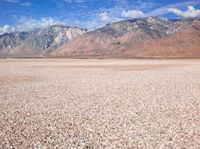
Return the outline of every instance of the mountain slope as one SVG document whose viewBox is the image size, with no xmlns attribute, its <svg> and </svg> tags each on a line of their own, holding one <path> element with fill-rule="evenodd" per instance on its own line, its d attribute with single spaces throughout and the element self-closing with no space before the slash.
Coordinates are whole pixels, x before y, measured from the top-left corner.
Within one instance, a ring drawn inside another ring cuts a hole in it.
<svg viewBox="0 0 200 149">
<path fill-rule="evenodd" d="M 168 20 L 163 18 L 153 17 L 143 18 L 123 21 L 115 23 L 110 24 L 100 29 L 85 34 L 73 40 L 67 44 L 56 50 L 55 55 L 61 56 L 76 57 L 115 57 L 134 57 L 134 53 L 128 53 L 133 55 L 127 55 L 127 50 L 131 50 L 136 49 L 144 43 L 150 41 L 169 36 L 177 32 L 179 32 L 191 26 L 193 19 L 175 20 Z"/>
<path fill-rule="evenodd" d="M 133 57 L 143 57 L 162 58 L 200 58 L 200 22 L 198 21 L 199 22 L 194 22 L 192 26 L 184 30 L 171 35 L 166 37 L 149 41 L 143 44 L 136 49 L 130 49 L 125 52 L 125 55 Z"/>
<path fill-rule="evenodd" d="M 6 36 L 6 35 L 2 35 L 0 38 L 0 46 L 0 55 L 7 56 L 22 57 L 31 56 L 29 57 L 36 56 L 46 56 L 64 44 L 73 39 L 84 33 L 86 33 L 86 30 L 75 27 L 61 26 L 56 25 L 43 29 L 37 29 L 33 31 L 28 32 L 24 38 L 20 40 L 18 40 L 17 35 L 18 33 L 10 33 Z M 14 42 L 17 44 L 12 44 L 9 42 L 6 43 L 8 44 L 4 44 L 8 37 L 7 36 L 10 35 L 9 36 L 9 41 L 17 41 L 19 42 Z M 6 51 L 6 55 L 5 52 L 3 55 L 3 51 Z M 19 33 L 19 34 L 23 34 L 21 33 Z M 10 36 L 13 35 L 15 36 Z"/>
</svg>

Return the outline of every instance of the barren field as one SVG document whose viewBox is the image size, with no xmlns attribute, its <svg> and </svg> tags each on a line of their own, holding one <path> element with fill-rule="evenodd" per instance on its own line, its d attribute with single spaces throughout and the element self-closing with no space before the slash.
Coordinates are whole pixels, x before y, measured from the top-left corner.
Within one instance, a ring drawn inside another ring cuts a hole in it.
<svg viewBox="0 0 200 149">
<path fill-rule="evenodd" d="M 92 148 L 153 148 L 200 148 L 200 60 L 89 60 L 85 59 L 79 60 L 49 59 L 2 59 L 0 62 L 0 148 L 7 148 L 11 147 L 22 148 Z"/>
</svg>

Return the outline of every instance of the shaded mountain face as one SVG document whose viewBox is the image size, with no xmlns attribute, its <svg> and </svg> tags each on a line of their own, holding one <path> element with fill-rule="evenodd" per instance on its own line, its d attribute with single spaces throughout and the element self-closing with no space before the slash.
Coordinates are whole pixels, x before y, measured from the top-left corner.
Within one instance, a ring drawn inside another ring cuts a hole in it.
<svg viewBox="0 0 200 149">
<path fill-rule="evenodd" d="M 31 56 L 29 57 L 36 56 L 46 56 L 64 44 L 86 32 L 88 32 L 86 30 L 75 27 L 61 26 L 55 25 L 57 26 L 53 26 L 43 29 L 35 29 L 34 31 L 26 32 L 20 32 L 10 33 L 4 34 L 0 36 L 0 56 L 2 57 L 11 56 L 18 57 L 22 57 Z"/>
<path fill-rule="evenodd" d="M 0 54 L 1 56 L 5 56 L 8 55 L 10 49 L 12 49 L 18 46 L 28 37 L 29 33 L 27 32 L 17 32 L 13 33 L 8 33 L 1 35 L 0 36 Z"/>
<path fill-rule="evenodd" d="M 148 47 L 147 42 L 152 42 L 153 47 L 157 47 L 157 41 L 161 39 L 173 37 L 177 33 L 181 32 L 187 36 L 187 33 L 184 31 L 194 26 L 194 22 L 200 22 L 196 19 L 188 19 L 172 20 L 168 20 L 164 18 L 154 17 L 147 17 L 149 18 L 144 18 L 128 20 L 123 21 L 110 24 L 104 27 L 91 32 L 89 32 L 71 41 L 55 51 L 54 55 L 58 56 L 77 57 L 89 57 L 120 58 L 124 58 L 128 57 L 132 58 L 137 57 L 143 57 L 142 53 L 139 52 L 145 51 L 145 48 Z M 164 43 L 160 43 L 163 49 L 160 50 L 165 51 L 165 47 L 169 47 L 168 42 Z M 156 57 L 156 55 L 151 54 L 154 52 L 147 52 L 147 49 L 145 57 Z M 175 51 L 179 51 L 176 48 L 181 48 L 181 46 L 175 46 Z M 158 46 L 158 52 L 161 47 Z M 162 53 L 160 53 L 160 57 L 162 57 Z M 175 41 L 171 46 L 177 42 Z M 192 42 L 188 43 L 192 45 Z M 188 46 L 187 50 L 190 50 Z M 195 34 L 197 32 L 192 32 Z M 150 49 L 153 50 L 154 48 Z"/>
</svg>

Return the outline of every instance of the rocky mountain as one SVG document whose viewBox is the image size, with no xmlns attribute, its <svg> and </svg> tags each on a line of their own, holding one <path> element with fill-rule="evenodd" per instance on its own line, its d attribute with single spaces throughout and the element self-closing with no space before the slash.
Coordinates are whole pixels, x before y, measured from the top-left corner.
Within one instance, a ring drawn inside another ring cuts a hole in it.
<svg viewBox="0 0 200 149">
<path fill-rule="evenodd" d="M 87 30 L 78 28 L 79 27 L 73 27 L 56 25 L 47 28 L 41 29 L 36 29 L 32 31 L 28 32 L 23 32 L 7 33 L 0 36 L 0 56 L 3 57 L 9 57 L 7 56 L 14 57 L 18 57 L 47 56 L 52 52 L 64 44 L 77 37 L 82 34 L 87 32 Z"/>
<path fill-rule="evenodd" d="M 14 33 L 8 33 L 1 35 L 0 36 L 0 56 L 4 56 L 8 55 L 8 54 L 10 50 L 11 49 L 12 49 L 18 46 L 28 37 L 29 33 L 27 32 L 16 32 Z"/>
<path fill-rule="evenodd" d="M 125 52 L 124 54 L 128 57 L 128 56 L 135 57 L 141 57 L 146 58 L 144 57 L 161 58 L 200 58 L 200 21 L 194 21 L 191 26 L 181 31 L 162 38 L 160 38 L 146 42 L 138 47 L 134 49 L 130 49 Z"/>
<path fill-rule="evenodd" d="M 141 18 L 126 20 L 108 24 L 106 26 L 93 31 L 87 32 L 86 30 L 75 27 L 61 26 L 57 25 L 42 29 L 38 29 L 28 32 L 22 32 L 8 33 L 0 36 L 0 57 L 47 57 L 92 58 L 139 58 L 143 57 L 148 58 L 200 58 L 200 20 L 197 18 L 178 19 L 170 20 L 160 17 L 148 17 L 146 18 Z"/>
<path fill-rule="evenodd" d="M 143 18 L 127 20 L 119 22 L 109 24 L 104 27 L 88 33 L 82 35 L 66 44 L 54 52 L 54 55 L 58 56 L 73 57 L 91 57 L 114 58 L 124 58 L 147 57 L 185 57 L 190 57 L 189 54 L 193 50 L 190 51 L 191 46 L 197 46 L 195 48 L 200 54 L 200 47 L 198 46 L 200 41 L 198 37 L 195 42 L 192 37 L 189 41 L 185 39 L 189 36 L 199 37 L 198 22 L 200 22 L 198 19 L 186 19 L 168 20 L 164 18 L 156 17 L 149 17 L 147 18 Z M 182 51 L 183 49 L 188 52 L 185 56 Z M 179 38 L 179 36 L 185 38 L 182 42 Z M 168 41 L 172 40 L 173 42 Z M 158 55 L 155 53 L 159 53 Z"/>
</svg>

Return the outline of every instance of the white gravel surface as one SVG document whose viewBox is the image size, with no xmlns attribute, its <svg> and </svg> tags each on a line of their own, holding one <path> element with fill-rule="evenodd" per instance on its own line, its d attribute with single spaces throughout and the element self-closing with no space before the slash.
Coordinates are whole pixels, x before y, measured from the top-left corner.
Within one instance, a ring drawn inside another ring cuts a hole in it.
<svg viewBox="0 0 200 149">
<path fill-rule="evenodd" d="M 20 148 L 96 148 L 155 148 L 165 148 L 169 147 L 178 148 L 200 148 L 200 60 L 88 60 L 38 59 L 6 59 L 0 61 L 0 148 L 7 148 L 11 147 Z"/>
</svg>

